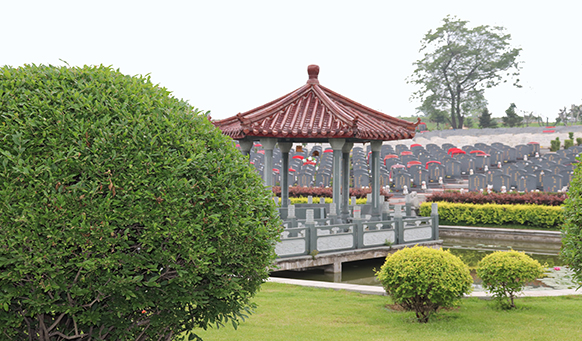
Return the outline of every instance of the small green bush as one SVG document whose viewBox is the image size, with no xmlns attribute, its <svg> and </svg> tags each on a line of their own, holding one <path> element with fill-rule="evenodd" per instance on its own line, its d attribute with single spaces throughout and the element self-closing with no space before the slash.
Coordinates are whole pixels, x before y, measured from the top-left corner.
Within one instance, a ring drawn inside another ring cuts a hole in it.
<svg viewBox="0 0 582 341">
<path fill-rule="evenodd" d="M 445 308 L 453 306 L 463 295 L 471 292 L 473 281 L 468 268 L 460 259 L 447 251 L 418 246 L 410 248 L 405 248 L 388 256 L 380 271 L 375 274 L 387 292 L 392 298 L 395 303 L 401 305 L 406 311 L 414 311 L 419 322 L 426 323 L 432 315 L 441 307 Z"/>
<path fill-rule="evenodd" d="M 568 135 L 570 140 L 573 140 L 574 138 L 574 132 L 569 132 Z"/>
<path fill-rule="evenodd" d="M 152 84 L 147 77 L 131 77 L 105 66 L 77 68 L 27 65 L 19 68 L 0 67 L 0 340 L 170 340 L 191 329 L 229 320 L 236 324 L 252 305 L 250 300 L 269 275 L 268 270 L 275 256 L 274 246 L 279 234 L 280 221 L 269 191 L 229 138 L 214 127 L 205 114 L 171 95 L 167 89 Z"/>
<path fill-rule="evenodd" d="M 578 137 L 580 138 L 576 138 L 576 143 L 579 147 L 580 146 L 582 145 L 582 138 Z"/>
<path fill-rule="evenodd" d="M 526 225 L 539 228 L 557 228 L 564 222 L 564 212 L 562 207 L 556 206 L 533 205 L 533 204 L 524 205 L 472 204 L 466 204 L 443 202 L 438 202 L 438 206 L 439 220 L 454 223 L 460 223 L 469 226 L 476 224 L 491 224 L 498 225 L 511 224 Z M 421 216 L 430 216 L 431 212 L 431 202 L 425 202 L 421 204 L 420 213 Z"/>
<path fill-rule="evenodd" d="M 539 277 L 543 274 L 544 268 L 540 265 L 538 261 L 533 259 L 524 253 L 511 250 L 513 251 L 497 251 L 490 254 L 485 257 L 478 263 L 477 274 L 483 281 L 483 286 L 492 293 L 494 297 L 500 304 L 504 308 L 510 309 L 515 308 L 514 299 L 517 293 L 523 290 L 525 284 Z"/>
<path fill-rule="evenodd" d="M 574 174 L 569 186 L 568 194 L 568 198 L 565 202 L 564 209 L 564 223 L 562 227 L 562 244 L 561 257 L 570 267 L 574 271 L 575 277 L 582 288 L 582 167 L 575 167 Z"/>
<path fill-rule="evenodd" d="M 574 144 L 574 140 L 572 139 L 568 139 L 564 140 L 564 149 L 567 149 L 573 146 Z"/>
<path fill-rule="evenodd" d="M 550 141 L 551 145 L 550 146 L 550 150 L 551 152 L 555 152 L 559 150 L 560 148 L 561 143 L 560 142 L 559 137 L 556 137 L 556 139 Z"/>
</svg>

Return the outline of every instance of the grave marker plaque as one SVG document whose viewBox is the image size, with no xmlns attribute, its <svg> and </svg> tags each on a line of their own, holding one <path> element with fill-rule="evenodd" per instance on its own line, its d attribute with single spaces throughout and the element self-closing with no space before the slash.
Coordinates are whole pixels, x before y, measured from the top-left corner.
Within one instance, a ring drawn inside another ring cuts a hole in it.
<svg viewBox="0 0 582 341">
<path fill-rule="evenodd" d="M 571 170 L 565 170 L 559 173 L 562 177 L 562 185 L 565 186 L 569 186 L 569 185 L 573 178 L 573 171 Z"/>
<path fill-rule="evenodd" d="M 354 171 L 354 188 L 370 187 L 369 186 L 370 180 L 369 175 L 367 170 L 359 171 L 361 170 L 358 170 Z"/>
<path fill-rule="evenodd" d="M 518 160 L 522 160 L 524 159 L 524 155 L 530 156 L 531 148 L 532 150 L 531 146 L 527 145 L 517 145 L 515 146 L 516 154 L 516 159 Z"/>
</svg>

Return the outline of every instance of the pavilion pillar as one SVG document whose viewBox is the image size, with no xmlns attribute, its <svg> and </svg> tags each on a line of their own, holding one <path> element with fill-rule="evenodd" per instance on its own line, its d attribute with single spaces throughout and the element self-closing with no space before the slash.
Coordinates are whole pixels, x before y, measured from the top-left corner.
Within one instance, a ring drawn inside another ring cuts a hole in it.
<svg viewBox="0 0 582 341">
<path fill-rule="evenodd" d="M 372 172 L 372 197 L 373 203 L 371 220 L 377 221 L 381 220 L 381 215 L 382 203 L 379 202 L 380 198 L 380 153 L 383 141 L 372 141 L 371 144 L 372 156 L 371 160 L 372 162 L 371 166 Z"/>
<path fill-rule="evenodd" d="M 265 186 L 269 187 L 270 190 L 273 185 L 273 150 L 277 142 L 277 138 L 261 138 L 260 141 L 265 151 L 265 168 L 263 173 Z"/>
<path fill-rule="evenodd" d="M 282 213 L 285 212 L 285 217 L 281 217 L 284 219 L 286 218 L 286 209 L 288 208 L 289 188 L 288 178 L 289 170 L 289 153 L 294 143 L 288 142 L 279 142 L 278 145 L 282 153 L 282 164 L 283 172 L 281 180 L 281 203 Z"/>
<path fill-rule="evenodd" d="M 239 144 L 241 148 L 241 153 L 246 156 L 248 156 L 250 153 L 251 148 L 252 150 L 253 145 L 253 141 L 251 140 L 239 140 Z"/>
<path fill-rule="evenodd" d="M 350 152 L 353 146 L 353 143 L 345 143 L 342 149 L 342 201 L 341 205 L 342 205 L 341 213 L 340 217 L 343 222 L 347 222 L 347 220 L 350 216 L 349 207 L 349 201 L 350 197 L 349 193 L 350 179 Z"/>
<path fill-rule="evenodd" d="M 341 176 L 341 165 L 342 153 L 343 147 L 345 143 L 345 139 L 329 139 L 329 142 L 333 150 L 333 187 L 332 185 L 333 193 L 333 202 L 336 208 L 336 212 L 341 212 L 341 203 L 340 198 L 341 192 L 341 183 L 342 185 Z"/>
</svg>

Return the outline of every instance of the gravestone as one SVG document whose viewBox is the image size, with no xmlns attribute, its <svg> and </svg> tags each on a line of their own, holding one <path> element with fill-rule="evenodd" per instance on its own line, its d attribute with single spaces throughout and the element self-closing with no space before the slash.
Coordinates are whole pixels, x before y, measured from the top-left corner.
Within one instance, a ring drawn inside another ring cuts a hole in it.
<svg viewBox="0 0 582 341">
<path fill-rule="evenodd" d="M 537 176 L 533 174 L 525 173 L 518 179 L 517 186 L 518 191 L 523 192 L 531 192 L 536 190 L 537 188 Z"/>
<path fill-rule="evenodd" d="M 331 172 L 321 171 L 320 169 L 317 174 L 315 180 L 315 185 L 318 187 L 328 187 L 330 186 L 331 178 Z"/>
<path fill-rule="evenodd" d="M 480 191 L 481 189 L 485 190 L 487 187 L 486 176 L 483 174 L 472 174 L 474 175 L 469 175 L 469 191 Z"/>
<path fill-rule="evenodd" d="M 428 167 L 429 178 L 429 182 L 432 183 L 439 183 L 439 178 L 445 179 L 446 173 L 445 175 L 445 170 L 443 166 L 437 163 L 430 163 Z"/>
<path fill-rule="evenodd" d="M 493 184 L 493 190 L 497 192 L 501 192 L 502 191 L 502 187 L 505 187 L 506 191 L 510 189 L 510 176 L 505 174 L 500 173 L 496 173 L 493 177 L 492 186 Z"/>
<path fill-rule="evenodd" d="M 543 176 L 543 191 L 546 192 L 556 192 L 561 191 L 561 190 L 563 186 L 562 182 L 563 178 L 561 175 L 557 174 L 549 173 L 545 173 Z"/>
<path fill-rule="evenodd" d="M 575 173 L 571 170 L 565 170 L 559 173 L 562 177 L 562 185 L 565 186 L 569 186 L 569 185 L 573 178 L 574 174 Z"/>
<path fill-rule="evenodd" d="M 463 175 L 469 174 L 469 170 L 471 169 L 475 170 L 475 161 L 472 157 L 467 154 L 458 154 L 454 157 L 460 162 L 460 170 Z"/>
<path fill-rule="evenodd" d="M 503 175 L 503 172 L 499 169 L 493 169 L 486 172 L 485 172 L 487 184 L 489 185 L 493 185 L 493 178 L 497 175 Z"/>
<path fill-rule="evenodd" d="M 544 183 L 543 182 L 545 175 L 549 174 L 553 174 L 553 172 L 551 170 L 542 168 L 537 168 L 534 174 L 536 175 L 537 179 L 537 189 L 543 191 L 544 187 Z"/>
<path fill-rule="evenodd" d="M 425 168 L 421 168 L 417 170 L 411 170 L 410 172 L 413 182 L 413 187 L 415 187 L 420 188 L 422 184 L 423 180 L 427 185 L 429 183 L 428 172 Z"/>
<path fill-rule="evenodd" d="M 513 187 L 517 188 L 519 179 L 525 174 L 526 174 L 525 171 L 524 171 L 517 169 L 509 173 L 504 173 L 507 174 L 510 178 L 510 186 Z"/>
<path fill-rule="evenodd" d="M 449 159 L 445 161 L 445 167 L 446 177 L 449 178 L 460 178 L 461 174 L 461 163 L 458 161 L 451 159 Z"/>
<path fill-rule="evenodd" d="M 298 174 L 297 179 L 297 183 L 299 187 L 310 187 L 312 184 L 313 178 L 313 174 L 306 172 L 302 171 Z"/>
<path fill-rule="evenodd" d="M 354 188 L 358 188 L 369 187 L 370 183 L 370 179 L 369 174 L 367 170 L 355 170 L 354 173 Z"/>
<path fill-rule="evenodd" d="M 410 174 L 406 173 L 403 172 L 396 175 L 395 176 L 393 180 L 394 184 L 394 189 L 397 191 L 402 191 L 406 185 L 409 190 L 411 186 L 411 178 Z"/>
<path fill-rule="evenodd" d="M 515 146 L 516 154 L 516 159 L 518 160 L 522 160 L 524 159 L 524 155 L 527 155 L 529 158 L 532 148 L 530 145 L 525 145 L 521 144 L 523 145 L 517 145 Z"/>
<path fill-rule="evenodd" d="M 475 170 L 480 171 L 484 171 L 484 167 L 487 166 L 489 169 L 490 165 L 490 159 L 488 156 L 481 154 L 473 154 L 474 156 L 475 166 Z"/>
<path fill-rule="evenodd" d="M 380 183 L 380 187 L 390 186 L 389 175 L 389 173 L 385 171 L 384 172 L 380 172 L 380 179 L 379 177 Z"/>
</svg>

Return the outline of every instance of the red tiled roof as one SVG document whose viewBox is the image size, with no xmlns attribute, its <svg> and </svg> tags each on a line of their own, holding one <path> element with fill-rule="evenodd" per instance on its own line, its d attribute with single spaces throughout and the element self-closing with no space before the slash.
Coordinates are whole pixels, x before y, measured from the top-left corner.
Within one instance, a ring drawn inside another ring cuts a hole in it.
<svg viewBox="0 0 582 341">
<path fill-rule="evenodd" d="M 305 85 L 286 95 L 252 110 L 221 120 L 212 123 L 233 139 L 242 139 L 248 136 L 253 137 L 266 137 L 287 138 L 296 140 L 305 139 L 316 139 L 343 138 L 355 140 L 391 140 L 408 139 L 414 137 L 416 124 L 411 122 L 389 116 L 360 104 L 320 85 L 318 79 L 319 67 L 311 64 L 308 68 L 309 79 Z"/>
</svg>

